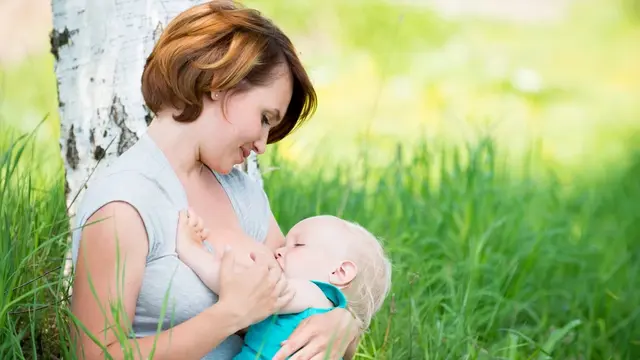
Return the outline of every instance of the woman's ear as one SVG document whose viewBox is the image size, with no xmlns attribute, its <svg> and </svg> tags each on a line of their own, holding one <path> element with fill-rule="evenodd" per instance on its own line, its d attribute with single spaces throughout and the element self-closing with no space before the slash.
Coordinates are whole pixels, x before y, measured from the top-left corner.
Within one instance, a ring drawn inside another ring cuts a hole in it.
<svg viewBox="0 0 640 360">
<path fill-rule="evenodd" d="M 355 278 L 358 270 L 356 264 L 351 261 L 343 261 L 329 276 L 330 283 L 338 287 L 348 287 Z"/>
</svg>

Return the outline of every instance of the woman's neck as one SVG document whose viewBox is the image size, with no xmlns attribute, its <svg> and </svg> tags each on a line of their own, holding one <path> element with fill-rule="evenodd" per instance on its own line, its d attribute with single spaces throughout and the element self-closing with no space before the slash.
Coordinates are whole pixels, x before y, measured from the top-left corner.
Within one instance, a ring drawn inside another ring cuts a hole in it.
<svg viewBox="0 0 640 360">
<path fill-rule="evenodd" d="M 189 135 L 192 131 L 190 124 L 179 123 L 163 114 L 159 114 L 158 118 L 154 118 L 147 130 L 147 133 L 164 154 L 179 177 L 184 177 L 189 178 L 200 174 L 203 164 L 199 161 L 198 146 L 193 136 Z"/>
</svg>

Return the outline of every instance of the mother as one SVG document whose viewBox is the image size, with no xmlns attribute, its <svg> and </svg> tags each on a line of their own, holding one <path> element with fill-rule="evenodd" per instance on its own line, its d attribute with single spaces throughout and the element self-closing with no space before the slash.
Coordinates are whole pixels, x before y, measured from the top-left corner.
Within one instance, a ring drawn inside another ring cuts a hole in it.
<svg viewBox="0 0 640 360">
<path fill-rule="evenodd" d="M 224 2 L 211 2 L 188 9 L 170 22 L 148 58 L 142 78 L 142 91 L 146 104 L 156 115 L 145 134 L 90 184 L 75 216 L 79 229 L 73 233 L 73 259 L 75 266 L 72 312 L 86 329 L 75 334 L 79 357 L 103 359 L 105 350 L 116 359 L 125 357 L 167 359 L 231 359 L 242 346 L 241 330 L 275 312 L 291 296 L 283 291 L 285 281 L 271 254 L 254 250 L 254 262 L 247 266 L 236 265 L 227 254 L 223 263 L 220 295 L 211 293 L 194 273 L 176 257 L 175 241 L 178 212 L 190 206 L 201 215 L 213 235 L 230 231 L 244 231 L 273 250 L 283 244 L 284 238 L 270 210 L 267 198 L 261 187 L 233 166 L 243 162 L 251 150 L 263 154 L 266 144 L 282 140 L 301 121 L 309 117 L 317 105 L 315 92 L 288 38 L 274 25 L 255 11 Z M 289 355 L 298 350 L 296 359 L 319 359 L 325 356 L 352 358 L 357 342 L 355 336 L 344 336 L 356 323 L 346 310 L 336 309 L 326 314 L 313 317 L 295 331 L 283 347 L 283 355 Z M 96 342 L 85 334 L 87 330 L 96 336 Z M 332 338 L 336 331 L 343 336 L 336 341 Z M 126 339 L 131 333 L 136 339 Z"/>
</svg>

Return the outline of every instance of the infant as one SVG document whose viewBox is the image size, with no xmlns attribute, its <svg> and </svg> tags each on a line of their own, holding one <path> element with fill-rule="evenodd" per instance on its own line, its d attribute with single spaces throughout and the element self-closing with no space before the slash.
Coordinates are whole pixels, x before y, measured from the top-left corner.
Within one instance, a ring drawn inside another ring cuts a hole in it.
<svg viewBox="0 0 640 360">
<path fill-rule="evenodd" d="M 367 329 L 373 316 L 380 308 L 389 292 L 391 281 L 391 266 L 380 243 L 372 234 L 362 227 L 333 216 L 324 215 L 307 218 L 296 224 L 287 235 L 284 246 L 276 250 L 275 257 L 295 294 L 293 298 L 279 313 L 249 327 L 245 336 L 244 346 L 234 360 L 258 359 L 271 359 L 280 348 L 281 344 L 305 318 L 340 307 L 350 310 L 359 322 L 361 331 Z M 197 215 L 190 211 L 188 216 L 181 212 L 179 220 L 177 239 L 177 250 L 179 258 L 196 273 L 203 282 L 216 294 L 219 289 L 218 277 L 220 260 L 205 248 L 208 231 L 203 228 L 202 221 Z M 251 241 L 258 246 L 253 240 L 236 235 L 239 239 L 225 239 L 230 244 L 245 241 Z"/>
</svg>

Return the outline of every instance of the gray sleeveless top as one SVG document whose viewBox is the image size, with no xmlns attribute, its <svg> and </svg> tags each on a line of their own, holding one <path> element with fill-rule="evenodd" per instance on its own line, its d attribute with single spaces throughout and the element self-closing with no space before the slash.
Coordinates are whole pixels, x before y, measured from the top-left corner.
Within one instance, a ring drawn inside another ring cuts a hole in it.
<svg viewBox="0 0 640 360">
<path fill-rule="evenodd" d="M 72 237 L 72 247 L 73 265 L 77 261 L 81 228 L 92 214 L 107 203 L 114 201 L 124 201 L 136 208 L 142 219 L 148 235 L 149 248 L 143 280 L 136 306 L 133 328 L 136 337 L 155 335 L 160 316 L 164 306 L 166 316 L 162 319 L 162 329 L 166 330 L 193 317 L 217 301 L 217 296 L 202 283 L 192 270 L 179 260 L 175 251 L 176 228 L 179 211 L 188 207 L 186 195 L 183 187 L 165 156 L 145 132 L 138 141 L 91 181 L 78 207 L 75 219 L 76 224 Z M 260 185 L 237 168 L 225 175 L 214 173 L 231 201 L 244 231 L 259 243 L 265 241 L 269 223 L 269 205 L 266 195 Z M 240 351 L 242 340 L 238 335 L 231 335 L 203 359 L 229 360 Z M 168 291 L 169 296 L 165 306 L 165 295 Z"/>
</svg>

